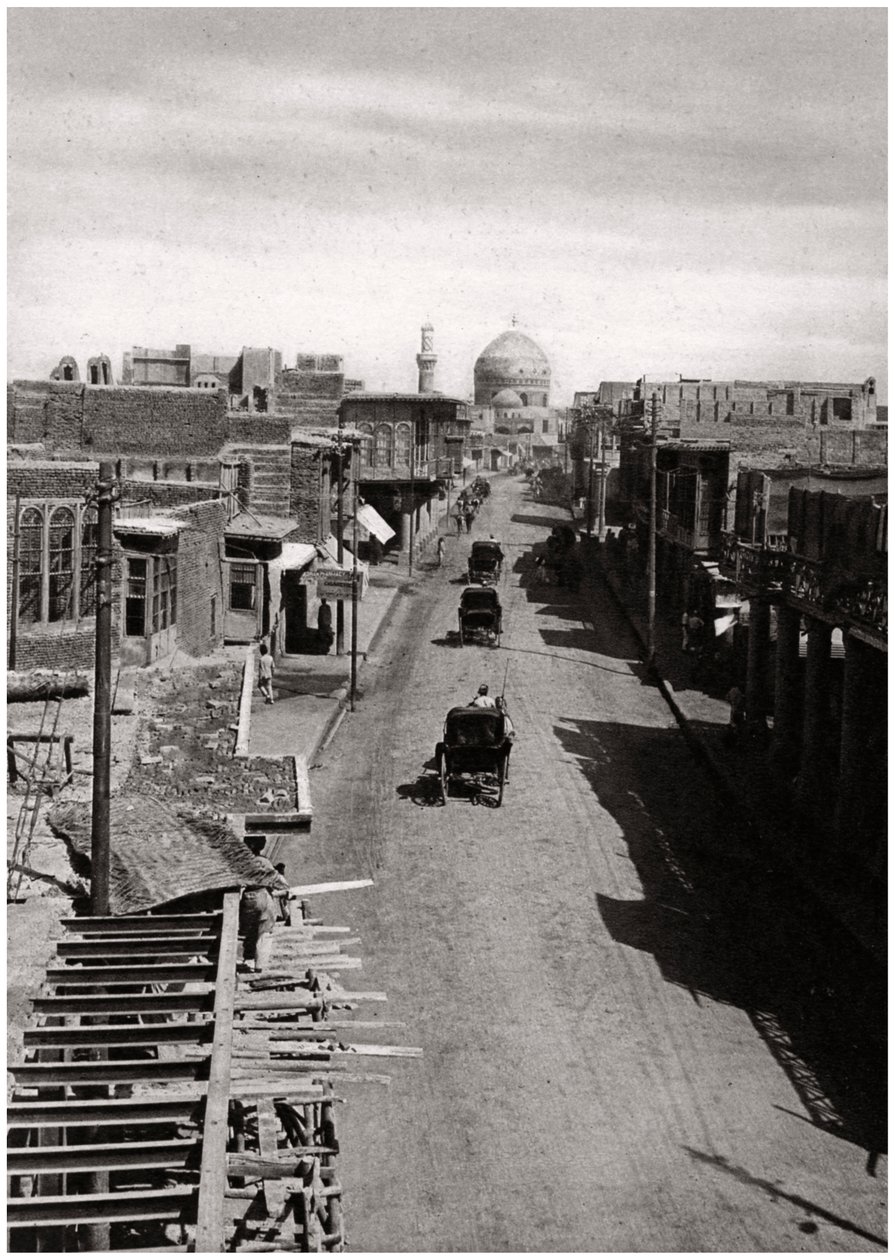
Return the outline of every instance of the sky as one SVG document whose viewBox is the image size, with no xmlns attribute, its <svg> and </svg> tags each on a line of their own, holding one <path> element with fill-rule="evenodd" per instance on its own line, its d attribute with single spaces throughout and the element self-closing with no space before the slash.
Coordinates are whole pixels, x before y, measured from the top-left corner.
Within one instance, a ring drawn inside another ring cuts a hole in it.
<svg viewBox="0 0 895 1260">
<path fill-rule="evenodd" d="M 515 318 L 552 361 L 555 404 L 604 380 L 642 376 L 861 381 L 874 374 L 886 399 L 886 8 L 284 8 L 286 9 L 8 8 L 8 377 L 45 377 L 62 355 L 110 354 L 115 374 L 132 344 L 235 355 L 243 345 L 276 347 L 292 365 L 297 352 L 341 353 L 347 373 L 374 389 L 416 390 L 420 324 L 434 324 L 438 390 L 466 397 L 477 353 Z"/>
</svg>

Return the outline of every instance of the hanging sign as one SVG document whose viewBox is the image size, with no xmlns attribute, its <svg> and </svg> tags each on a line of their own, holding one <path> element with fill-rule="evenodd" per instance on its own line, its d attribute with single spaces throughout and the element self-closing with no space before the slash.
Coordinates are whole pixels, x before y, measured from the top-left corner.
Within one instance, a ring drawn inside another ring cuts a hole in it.
<svg viewBox="0 0 895 1260">
<path fill-rule="evenodd" d="M 317 582 L 317 598 L 323 598 L 341 600 L 351 600 L 352 593 L 353 570 L 336 568 L 317 568 L 315 575 Z M 363 587 L 362 574 L 358 570 L 358 598 L 362 600 L 364 592 Z"/>
</svg>

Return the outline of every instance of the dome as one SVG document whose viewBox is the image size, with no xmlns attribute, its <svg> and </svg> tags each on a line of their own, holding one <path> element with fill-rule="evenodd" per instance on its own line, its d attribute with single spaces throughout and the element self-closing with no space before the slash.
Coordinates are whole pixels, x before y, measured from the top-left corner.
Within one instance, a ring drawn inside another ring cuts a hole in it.
<svg viewBox="0 0 895 1260">
<path fill-rule="evenodd" d="M 516 394 L 522 405 L 547 405 L 550 386 L 550 364 L 545 354 L 533 340 L 514 328 L 501 334 L 488 344 L 474 363 L 475 405 L 490 405 L 493 395 L 499 391 L 509 390 Z"/>
<path fill-rule="evenodd" d="M 491 406 L 497 408 L 511 408 L 521 409 L 524 405 L 519 395 L 509 388 L 504 388 L 497 393 L 491 400 Z"/>
<path fill-rule="evenodd" d="M 477 359 L 474 370 L 475 376 L 484 373 L 506 376 L 520 374 L 550 377 L 550 366 L 547 357 L 537 344 L 529 337 L 515 330 L 510 330 L 500 335 L 487 345 Z"/>
</svg>

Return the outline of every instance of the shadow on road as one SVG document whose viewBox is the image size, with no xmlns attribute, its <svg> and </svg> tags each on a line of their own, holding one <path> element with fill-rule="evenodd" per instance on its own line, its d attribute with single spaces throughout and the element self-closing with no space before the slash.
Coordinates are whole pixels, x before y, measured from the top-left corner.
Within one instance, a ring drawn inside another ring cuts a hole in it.
<svg viewBox="0 0 895 1260">
<path fill-rule="evenodd" d="M 401 784 L 396 787 L 396 792 L 399 798 L 411 801 L 418 806 L 423 807 L 441 806 L 442 802 L 441 798 L 440 781 L 435 773 L 424 773 L 419 775 L 417 779 L 410 783 Z"/>
<path fill-rule="evenodd" d="M 619 824 L 643 889 L 642 900 L 623 900 L 598 893 L 598 909 L 610 934 L 620 945 L 651 953 L 667 982 L 686 988 L 697 1002 L 703 997 L 743 1009 L 789 1079 L 814 1126 L 865 1149 L 872 1156 L 886 1149 L 886 982 L 882 972 L 841 927 L 787 875 L 749 851 L 749 839 L 735 813 L 714 796 L 695 767 L 684 742 L 675 731 L 569 718 L 560 720 L 553 730 L 561 745 L 575 760 L 600 802 Z"/>
<path fill-rule="evenodd" d="M 683 1149 L 694 1161 L 708 1165 L 732 1177 L 740 1183 L 763 1191 L 775 1202 L 782 1200 L 791 1204 L 809 1214 L 883 1248 L 888 1246 L 886 1239 L 864 1229 L 856 1223 L 826 1209 L 802 1196 L 788 1193 L 776 1183 L 749 1173 L 746 1169 L 732 1163 L 722 1156 L 709 1154 L 684 1145 Z M 815 1233 L 817 1228 L 813 1221 L 804 1221 L 798 1227 L 803 1233 Z"/>
</svg>

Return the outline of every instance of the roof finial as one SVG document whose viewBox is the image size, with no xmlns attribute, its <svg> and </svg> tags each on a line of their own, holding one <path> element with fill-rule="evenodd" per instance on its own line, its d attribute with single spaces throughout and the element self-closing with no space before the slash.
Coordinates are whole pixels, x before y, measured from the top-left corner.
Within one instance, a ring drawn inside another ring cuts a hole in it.
<svg viewBox="0 0 895 1260">
<path fill-rule="evenodd" d="M 511 317 L 511 327 L 515 328 L 519 322 L 517 317 L 514 313 Z"/>
</svg>

